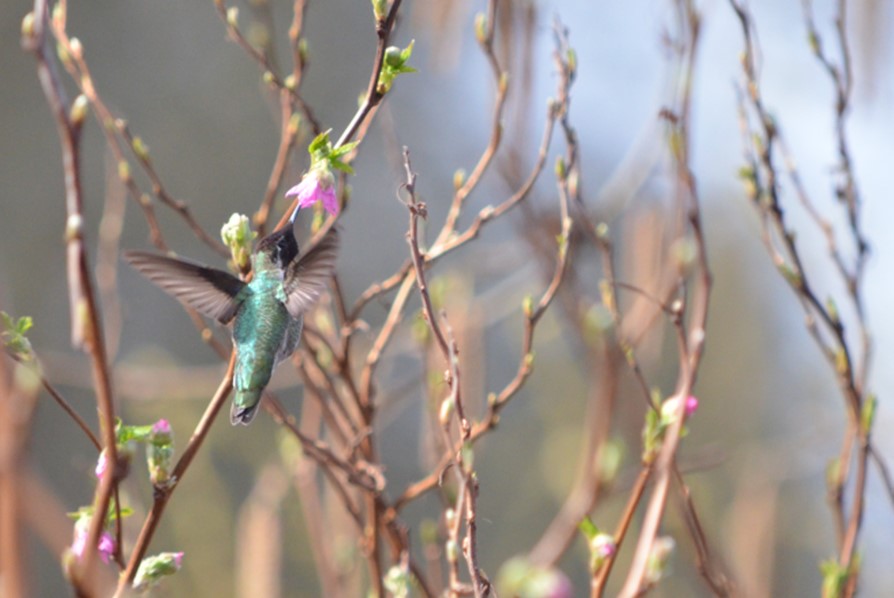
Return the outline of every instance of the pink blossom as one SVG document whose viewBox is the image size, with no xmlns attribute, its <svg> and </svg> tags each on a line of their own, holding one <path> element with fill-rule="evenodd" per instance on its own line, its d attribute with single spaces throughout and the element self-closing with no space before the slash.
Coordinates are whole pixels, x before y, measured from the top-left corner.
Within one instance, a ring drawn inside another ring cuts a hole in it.
<svg viewBox="0 0 894 598">
<path fill-rule="evenodd" d="M 328 170 L 316 168 L 305 174 L 300 183 L 290 189 L 285 193 L 286 197 L 297 196 L 299 209 L 310 206 L 318 201 L 322 201 L 324 208 L 333 216 L 338 214 L 339 206 L 334 186 L 334 181 L 332 175 Z"/>
<path fill-rule="evenodd" d="M 88 532 L 87 525 L 81 525 L 79 524 L 75 526 L 75 531 L 74 540 L 71 546 L 72 553 L 77 557 L 82 557 L 86 544 Z"/>
<path fill-rule="evenodd" d="M 99 455 L 95 469 L 95 474 L 98 479 L 102 479 L 102 478 L 106 471 L 108 466 L 108 462 L 107 455 L 104 449 Z"/>
<path fill-rule="evenodd" d="M 184 554 L 182 551 L 180 552 L 173 553 L 173 559 L 175 567 L 179 570 L 182 566 L 182 562 Z"/>
<path fill-rule="evenodd" d="M 547 583 L 544 589 L 546 591 L 541 595 L 545 598 L 572 598 L 574 594 L 573 586 L 567 576 L 557 569 L 552 569 L 547 572 Z"/>
<path fill-rule="evenodd" d="M 152 435 L 170 435 L 172 431 L 170 423 L 165 419 L 160 419 L 153 425 L 152 430 Z"/>
<path fill-rule="evenodd" d="M 617 547 L 613 537 L 608 534 L 602 533 L 595 536 L 591 542 L 593 549 L 600 557 L 605 558 L 611 557 L 616 552 Z"/>
<path fill-rule="evenodd" d="M 694 414 L 698 408 L 699 404 L 698 399 L 694 396 L 690 396 L 686 398 L 685 407 L 685 415 L 688 417 Z"/>
<path fill-rule="evenodd" d="M 115 552 L 116 544 L 112 535 L 107 532 L 103 532 L 99 539 L 98 548 L 101 558 L 104 563 L 108 563 L 111 557 Z"/>
<path fill-rule="evenodd" d="M 89 532 L 89 519 L 84 519 L 83 522 L 78 522 L 75 527 L 75 533 L 74 540 L 71 546 L 71 551 L 75 556 L 79 558 L 83 556 Z M 111 534 L 104 531 L 101 535 L 97 546 L 101 558 L 104 563 L 108 563 L 116 548 L 115 540 Z"/>
</svg>

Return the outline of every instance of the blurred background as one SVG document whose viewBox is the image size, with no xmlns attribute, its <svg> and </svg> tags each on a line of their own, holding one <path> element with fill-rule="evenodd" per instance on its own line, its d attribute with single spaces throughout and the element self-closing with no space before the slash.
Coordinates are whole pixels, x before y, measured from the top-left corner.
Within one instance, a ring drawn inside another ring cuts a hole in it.
<svg viewBox="0 0 894 598">
<path fill-rule="evenodd" d="M 708 324 L 706 354 L 695 391 L 701 402 L 679 456 L 710 542 L 744 590 L 753 595 L 818 595 L 821 581 L 817 563 L 834 555 L 834 529 L 826 498 L 825 467 L 838 453 L 846 418 L 834 375 L 804 328 L 803 311 L 763 250 L 757 218 L 736 175 L 743 163 L 735 87 L 740 78 L 741 31 L 727 2 L 706 1 L 694 88 L 692 151 L 715 285 Z M 647 283 L 650 261 L 666 249 L 672 178 L 659 111 L 669 103 L 675 78 L 667 42 L 675 27 L 670 3 L 654 0 L 602 3 L 571 1 L 507 2 L 505 61 L 511 78 L 504 145 L 494 168 L 470 199 L 461 230 L 481 208 L 504 200 L 526 175 L 536 157 L 548 97 L 555 95 L 552 22 L 556 16 L 566 25 L 579 62 L 569 115 L 581 141 L 581 195 L 594 220 L 608 221 L 618 250 L 620 276 Z M 198 222 L 213 235 L 233 212 L 253 213 L 261 199 L 276 153 L 280 129 L 257 67 L 227 36 L 211 2 L 133 1 L 70 3 L 68 32 L 81 40 L 100 96 L 149 145 L 156 169 L 173 196 L 188 202 Z M 433 237 L 447 213 L 456 169 L 470 171 L 489 138 L 495 84 L 474 36 L 474 17 L 483 3 L 406 3 L 394 42 L 402 47 L 416 39 L 411 63 L 419 72 L 398 78 L 357 157 L 338 270 L 349 303 L 406 261 L 407 210 L 394 197 L 403 178 L 398 149 L 409 147 Z M 263 413 L 250 428 L 233 428 L 219 419 L 169 506 L 149 552 L 184 550 L 185 569 L 165 584 L 163 595 L 251 595 L 253 567 L 264 561 L 279 581 L 268 589 L 289 597 L 320 595 L 300 502 L 284 464 L 290 459 L 270 417 Z M 92 425 L 96 419 L 88 359 L 70 347 L 63 236 L 65 218 L 60 151 L 54 124 L 38 83 L 34 58 L 18 46 L 20 21 L 31 6 L 20 0 L 0 4 L 0 309 L 35 318 L 31 340 L 51 379 Z M 557 305 L 537 329 L 535 372 L 478 449 L 480 557 L 484 569 L 494 578 L 504 561 L 535 546 L 575 484 L 588 426 L 598 425 L 598 412 L 581 417 L 600 374 L 571 318 Z M 440 261 L 432 270 L 468 361 L 467 393 L 473 405 L 511 380 L 519 359 L 522 297 L 542 294 L 553 269 L 540 247 L 559 218 L 550 165 L 525 206 L 483 230 L 480 240 Z M 856 81 L 848 133 L 863 204 L 863 225 L 872 247 L 864 288 L 875 351 L 870 385 L 881 401 L 874 440 L 885 458 L 894 458 L 890 396 L 894 383 L 894 323 L 890 272 L 894 270 L 890 161 L 894 153 L 893 7 L 882 0 L 853 4 L 848 25 Z M 116 397 L 124 421 L 134 424 L 168 418 L 182 448 L 225 369 L 175 302 L 123 266 L 117 276 L 120 305 L 103 304 L 111 328 Z M 787 138 L 810 195 L 829 218 L 844 222 L 831 191 L 835 164 L 833 90 L 809 48 L 800 1 L 754 2 L 764 97 Z M 368 3 L 310 2 L 305 19 L 310 64 L 301 90 L 325 129 L 344 130 L 367 83 L 376 42 Z M 378 438 L 391 497 L 430 469 L 424 362 L 410 328 L 419 303 L 414 299 L 380 369 Z M 30 433 L 28 466 L 53 497 L 55 536 L 69 543 L 70 525 L 60 514 L 91 502 L 96 451 L 57 406 L 42 395 Z M 592 518 L 612 530 L 638 470 L 643 402 L 631 380 L 620 380 L 612 436 L 622 450 L 618 477 L 601 496 Z M 894 512 L 873 467 L 861 542 L 863 596 L 884 595 L 894 584 L 890 560 Z M 95 257 L 104 200 L 119 193 L 100 129 L 91 121 L 83 140 L 84 194 L 90 257 Z M 694 553 L 673 500 L 663 532 L 678 539 L 671 574 L 654 595 L 693 596 L 710 594 L 692 564 Z M 789 216 L 821 296 L 838 297 L 846 324 L 853 321 L 821 237 L 797 208 Z M 68 590 L 55 554 L 33 533 L 25 551 L 34 596 L 64 595 Z M 678 368 L 671 341 L 658 326 L 642 357 L 649 382 L 671 393 Z M 180 255 L 223 266 L 170 210 L 156 209 L 166 238 Z M 559 563 L 581 596 L 587 591 L 587 546 L 578 538 Z M 146 223 L 128 198 L 120 245 L 128 249 L 149 249 Z M 146 476 L 133 474 L 124 488 L 136 515 L 127 522 L 133 535 L 152 499 Z M 272 2 L 273 29 L 262 30 L 285 61 L 291 2 Z M 298 413 L 303 394 L 294 370 L 283 366 L 272 383 L 290 411 Z M 414 537 L 441 513 L 438 499 L 430 495 L 403 513 Z M 573 279 L 584 290 L 595 292 L 601 271 L 594 251 L 576 257 Z M 833 2 L 816 2 L 816 24 L 831 46 Z M 349 570 L 358 548 L 333 530 L 339 561 Z M 374 330 L 384 320 L 388 296 L 362 313 Z M 296 182 L 306 162 L 293 162 L 286 183 Z M 245 3 L 240 24 L 251 27 L 251 5 Z M 244 552 L 265 545 L 264 559 Z M 557 140 L 547 165 L 564 149 Z"/>
</svg>

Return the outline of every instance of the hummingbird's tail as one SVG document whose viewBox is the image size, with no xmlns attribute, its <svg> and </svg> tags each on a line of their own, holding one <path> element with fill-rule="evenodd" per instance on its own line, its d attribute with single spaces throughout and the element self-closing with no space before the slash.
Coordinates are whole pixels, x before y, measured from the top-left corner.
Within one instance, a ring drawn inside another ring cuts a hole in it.
<svg viewBox="0 0 894 598">
<path fill-rule="evenodd" d="M 248 389 L 240 390 L 236 389 L 234 399 L 231 408 L 230 420 L 232 425 L 240 424 L 245 425 L 250 424 L 256 414 L 261 398 L 262 389 Z"/>
</svg>

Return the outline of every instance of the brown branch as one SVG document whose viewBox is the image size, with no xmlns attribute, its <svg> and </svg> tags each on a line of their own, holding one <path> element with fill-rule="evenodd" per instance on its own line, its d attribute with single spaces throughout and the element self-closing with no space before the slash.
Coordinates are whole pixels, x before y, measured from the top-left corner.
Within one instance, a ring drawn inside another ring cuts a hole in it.
<svg viewBox="0 0 894 598">
<path fill-rule="evenodd" d="M 295 85 L 296 81 L 287 83 L 277 72 L 267 55 L 253 46 L 244 36 L 236 23 L 231 20 L 228 15 L 228 10 L 223 0 L 214 0 L 215 9 L 219 16 L 226 26 L 228 35 L 231 40 L 235 42 L 263 69 L 265 82 L 283 92 L 289 94 L 293 102 L 298 106 L 305 118 L 309 122 L 315 137 L 321 132 L 322 128 L 310 107 L 299 93 Z"/>
<path fill-rule="evenodd" d="M 816 225 L 826 237 L 829 256 L 847 290 L 848 299 L 855 313 L 860 344 L 856 348 L 848 340 L 836 306 L 830 302 L 821 302 L 803 265 L 793 232 L 788 230 L 780 202 L 773 148 L 779 146 L 801 203 L 812 206 L 801 186 L 788 151 L 781 139 L 780 127 L 769 116 L 763 102 L 754 62 L 752 37 L 753 18 L 745 6 L 730 0 L 741 26 L 746 47 L 743 69 L 751 107 L 760 125 L 758 141 L 747 140 L 745 147 L 755 146 L 746 157 L 749 170 L 746 177 L 747 190 L 751 199 L 766 198 L 755 202 L 762 216 L 765 246 L 801 304 L 807 317 L 808 331 L 822 351 L 835 374 L 845 402 L 848 420 L 833 479 L 829 490 L 838 538 L 838 565 L 847 578 L 843 592 L 843 596 L 852 596 L 856 590 L 857 572 L 852 566 L 863 515 L 868 462 L 872 452 L 869 428 L 861 422 L 865 402 L 872 399 L 865 386 L 872 348 L 862 297 L 862 278 L 869 247 L 859 222 L 859 198 L 846 136 L 846 116 L 849 109 L 852 79 L 846 28 L 846 4 L 838 1 L 835 18 L 836 32 L 842 63 L 838 66 L 829 58 L 813 20 L 811 2 L 804 1 L 804 15 L 811 49 L 835 87 L 834 116 L 839 166 L 844 182 L 835 186 L 835 194 L 845 208 L 851 240 L 856 250 L 851 266 L 845 265 L 828 221 L 807 208 Z M 845 512 L 844 496 L 847 485 L 852 485 L 853 495 L 849 513 Z M 740 108 L 743 133 L 750 132 L 750 124 L 744 108 Z M 769 226 L 776 235 L 781 251 L 770 241 Z M 857 471 L 851 483 L 851 467 L 855 450 Z"/>
<path fill-rule="evenodd" d="M 397 16 L 402 0 L 392 0 L 388 13 L 383 19 L 376 22 L 376 33 L 378 40 L 371 74 L 363 102 L 334 146 L 339 147 L 347 143 L 351 140 L 384 97 L 384 94 L 379 91 L 379 81 L 387 47 L 394 28 Z"/>
<path fill-rule="evenodd" d="M 678 409 L 672 422 L 665 431 L 660 450 L 654 464 L 654 486 L 648 503 L 634 556 L 620 595 L 629 598 L 638 595 L 642 588 L 652 547 L 665 510 L 673 466 L 685 417 L 685 403 L 695 383 L 703 351 L 712 280 L 707 259 L 707 249 L 702 228 L 699 202 L 694 177 L 690 169 L 690 142 L 691 92 L 700 33 L 700 17 L 690 0 L 681 0 L 675 5 L 681 34 L 684 38 L 680 52 L 683 77 L 679 86 L 678 107 L 669 122 L 673 128 L 672 134 L 677 141 L 670 146 L 676 170 L 675 202 L 685 215 L 697 249 L 696 282 L 691 294 L 687 293 L 674 302 L 676 315 L 673 322 L 677 332 L 677 342 L 680 361 L 677 386 L 673 395 L 678 400 Z M 685 286 L 685 278 L 681 271 L 679 285 L 682 290 Z M 683 320 L 688 304 L 690 317 L 688 322 Z"/>
<path fill-rule="evenodd" d="M 653 469 L 651 465 L 647 465 L 641 469 L 627 502 L 623 513 L 613 537 L 616 548 L 612 555 L 608 556 L 602 566 L 595 574 L 591 582 L 591 597 L 596 598 L 602 596 L 607 581 L 624 540 L 637 508 L 644 495 L 646 485 L 652 475 Z"/>
<path fill-rule="evenodd" d="M 43 373 L 43 369 L 38 362 L 33 371 L 39 376 L 41 384 L 47 392 L 84 433 L 98 452 L 102 450 L 102 444 L 90 428 L 86 422 L 74 409 L 64 397 L 46 377 Z M 16 356 L 9 355 L 18 362 L 22 363 Z"/>
<path fill-rule="evenodd" d="M 34 30 L 23 39 L 23 44 L 36 58 L 39 81 L 56 123 L 61 148 L 65 182 L 67 268 L 73 345 L 84 349 L 90 355 L 103 445 L 110 463 L 117 463 L 114 406 L 101 321 L 101 317 L 95 297 L 84 241 L 83 201 L 81 188 L 79 143 L 82 119 L 72 119 L 63 94 L 61 83 L 56 78 L 47 30 L 50 26 L 49 12 L 45 0 L 34 0 Z M 84 592 L 95 576 L 97 545 L 106 521 L 106 515 L 117 480 L 115 473 L 102 477 L 98 485 L 94 499 L 94 515 L 89 525 L 84 558 L 73 570 L 73 582 L 78 592 Z M 57 40 L 65 26 L 65 2 L 58 4 L 58 15 L 54 19 L 54 30 Z"/>
<path fill-rule="evenodd" d="M 681 506 L 690 534 L 694 541 L 697 555 L 696 565 L 700 573 L 716 596 L 729 597 L 737 594 L 735 585 L 714 562 L 715 557 L 712 556 L 709 544 L 691 495 L 691 491 L 683 478 L 678 466 L 674 464 L 673 471 L 674 477 L 679 493 L 682 505 Z"/>
<path fill-rule="evenodd" d="M 266 235 L 266 226 L 276 194 L 284 177 L 289 156 L 296 143 L 298 132 L 298 122 L 293 120 L 291 96 L 285 91 L 280 91 L 281 123 L 280 141 L 273 167 L 266 186 L 264 195 L 259 208 L 253 218 L 257 234 L 261 239 Z"/>
<path fill-rule="evenodd" d="M 557 173 L 559 201 L 562 225 L 561 239 L 554 273 L 544 293 L 536 304 L 532 303 L 530 311 L 525 313 L 522 347 L 518 368 L 515 375 L 498 394 L 492 395 L 488 402 L 488 409 L 484 419 L 473 426 L 466 441 L 473 444 L 479 438 L 497 425 L 500 412 L 522 387 L 532 372 L 533 360 L 533 340 L 537 324 L 545 313 L 555 296 L 568 270 L 572 245 L 571 238 L 573 221 L 569 209 L 569 180 L 573 172 L 576 178 L 578 166 L 575 136 L 566 121 L 567 160 L 564 172 Z M 453 454 L 461 448 L 460 443 L 443 456 L 438 465 L 429 475 L 407 487 L 394 503 L 397 510 L 437 486 L 441 473 L 449 464 Z M 568 66 L 557 51 L 556 55 L 560 74 L 560 99 L 550 108 L 550 122 L 561 115 L 567 115 L 568 101 L 567 91 L 570 87 L 572 78 Z M 516 203 L 524 197 L 533 182 L 533 177 L 529 177 L 522 190 L 511 198 Z M 412 279 L 406 277 L 399 293 L 400 298 L 411 284 Z M 539 160 L 533 172 L 538 174 L 544 166 Z M 540 147 L 546 147 L 548 136 Z M 449 226 L 449 218 L 444 227 Z M 551 130 L 551 123 L 547 128 Z"/>
</svg>

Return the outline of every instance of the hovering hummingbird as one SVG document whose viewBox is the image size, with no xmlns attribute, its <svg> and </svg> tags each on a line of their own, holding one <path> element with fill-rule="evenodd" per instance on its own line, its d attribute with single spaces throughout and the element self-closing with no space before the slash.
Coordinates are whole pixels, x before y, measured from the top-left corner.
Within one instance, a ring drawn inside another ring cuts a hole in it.
<svg viewBox="0 0 894 598">
<path fill-rule="evenodd" d="M 137 270 L 172 296 L 203 314 L 225 324 L 233 321 L 232 336 L 237 351 L 233 382 L 235 393 L 230 416 L 231 424 L 248 425 L 255 416 L 263 390 L 269 382 L 274 367 L 293 353 L 300 340 L 304 316 L 325 288 L 327 279 L 334 267 L 338 244 L 338 233 L 334 227 L 305 255 L 299 257 L 299 247 L 292 231 L 298 207 L 286 224 L 261 240 L 251 258 L 254 275 L 252 281 L 247 283 L 226 272 L 189 261 L 135 251 L 125 252 L 125 259 Z"/>
</svg>

